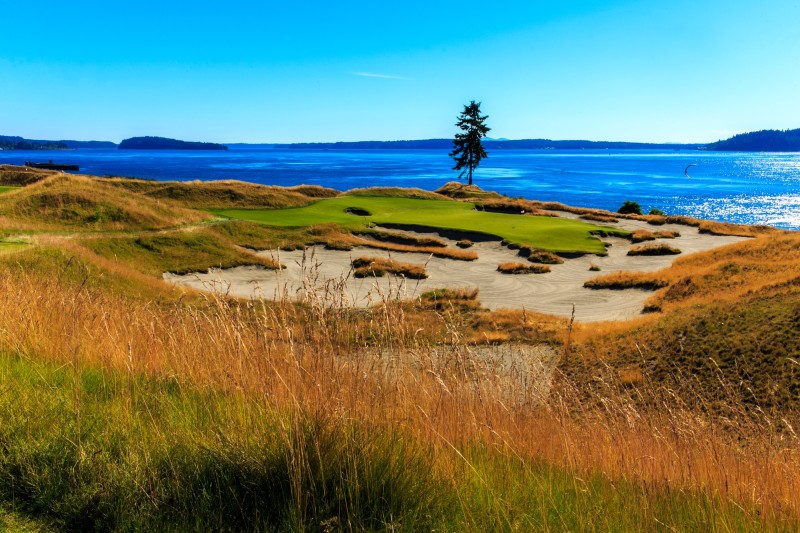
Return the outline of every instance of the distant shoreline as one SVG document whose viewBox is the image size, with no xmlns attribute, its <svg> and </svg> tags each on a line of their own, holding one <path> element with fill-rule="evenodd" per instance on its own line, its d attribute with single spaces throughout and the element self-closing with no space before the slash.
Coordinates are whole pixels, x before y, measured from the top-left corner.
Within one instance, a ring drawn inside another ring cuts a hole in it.
<svg viewBox="0 0 800 533">
<path fill-rule="evenodd" d="M 193 142 L 150 136 L 125 139 L 118 144 L 106 141 L 65 141 L 31 140 L 20 137 L 0 136 L 0 150 L 9 151 L 20 150 L 106 149 L 162 149 L 187 150 L 268 149 L 297 150 L 423 150 L 427 149 L 448 150 L 452 149 L 452 140 L 448 138 L 422 139 L 416 140 L 319 142 L 289 143 L 227 143 Z M 736 135 L 728 139 L 707 143 L 651 143 L 620 141 L 560 140 L 542 139 L 487 139 L 482 142 L 486 150 L 644 150 L 774 152 L 800 152 L 800 129 L 790 130 L 764 130 Z"/>
</svg>

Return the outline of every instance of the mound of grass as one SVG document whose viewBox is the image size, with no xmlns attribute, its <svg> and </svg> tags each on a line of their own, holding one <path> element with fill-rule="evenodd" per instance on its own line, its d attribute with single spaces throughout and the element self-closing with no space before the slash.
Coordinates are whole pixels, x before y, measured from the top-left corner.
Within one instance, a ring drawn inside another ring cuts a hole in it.
<svg viewBox="0 0 800 533">
<path fill-rule="evenodd" d="M 220 216 L 257 222 L 275 226 L 293 226 L 300 227 L 329 222 L 335 223 L 351 230 L 361 229 L 368 223 L 398 227 L 412 227 L 481 234 L 511 243 L 525 244 L 551 251 L 605 253 L 604 244 L 591 233 L 601 231 L 611 234 L 627 235 L 628 232 L 595 226 L 578 221 L 552 217 L 530 216 L 521 217 L 514 215 L 476 211 L 471 203 L 442 200 L 430 200 L 395 197 L 373 197 L 346 196 L 318 201 L 305 207 L 271 210 L 213 210 Z M 371 217 L 355 217 L 347 213 L 346 209 L 355 207 L 372 213 Z"/>
<path fill-rule="evenodd" d="M 526 258 L 529 262 L 548 265 L 557 264 L 563 264 L 565 260 L 550 251 L 523 245 L 519 250 L 519 255 Z"/>
<path fill-rule="evenodd" d="M 11 220 L 18 220 L 27 224 L 35 224 L 43 229 L 76 228 L 93 231 L 104 230 L 124 230 L 159 229 L 203 221 L 211 218 L 208 214 L 161 203 L 156 200 L 120 190 L 102 181 L 79 176 L 58 174 L 23 188 L 8 197 L 0 206 L 0 214 Z"/>
<path fill-rule="evenodd" d="M 442 195 L 432 192 L 417 188 L 385 187 L 370 187 L 368 188 L 358 188 L 347 191 L 344 195 L 351 196 L 385 197 L 423 199 L 440 200 L 445 198 Z"/>
<path fill-rule="evenodd" d="M 604 224 L 613 223 L 618 223 L 619 219 L 618 217 L 603 213 L 587 213 L 580 216 L 581 219 L 586 220 L 604 223 Z"/>
<path fill-rule="evenodd" d="M 504 197 L 498 193 L 489 191 L 485 191 L 476 185 L 469 185 L 459 182 L 449 182 L 435 191 L 437 194 L 451 198 L 457 199 L 474 198 L 487 198 L 504 199 Z"/>
<path fill-rule="evenodd" d="M 500 264 L 497 268 L 497 271 L 506 274 L 541 274 L 550 272 L 550 267 L 546 265 L 530 265 L 518 262 L 508 262 Z"/>
<path fill-rule="evenodd" d="M 378 230 L 373 228 L 363 231 L 353 231 L 354 235 L 366 237 L 385 242 L 404 245 L 424 247 L 438 247 L 443 248 L 447 247 L 447 243 L 440 239 L 434 237 L 418 236 L 406 233 Z"/>
<path fill-rule="evenodd" d="M 191 272 L 204 272 L 212 268 L 226 268 L 255 265 L 273 269 L 278 267 L 270 259 L 253 253 L 245 249 L 235 247 L 218 236 L 212 231 L 207 229 L 190 232 L 176 232 L 162 235 L 136 236 L 124 236 L 107 238 L 87 239 L 82 244 L 94 252 L 108 259 L 121 262 L 136 270 L 159 277 L 165 272 L 184 274 Z"/>
<path fill-rule="evenodd" d="M 489 198 L 475 202 L 475 209 L 481 211 L 497 212 L 501 213 L 514 214 L 543 215 L 543 212 L 536 203 L 528 200 L 508 198 Z"/>
<path fill-rule="evenodd" d="M 648 244 L 631 248 L 627 253 L 628 256 L 650 256 L 673 255 L 681 254 L 681 250 L 665 244 Z"/>
<path fill-rule="evenodd" d="M 412 279 L 426 279 L 428 276 L 423 265 L 400 262 L 389 258 L 373 257 L 358 257 L 351 262 L 354 269 L 354 276 L 358 278 L 373 277 L 381 277 L 388 273 L 401 277 Z"/>
<path fill-rule="evenodd" d="M 428 291 L 420 295 L 419 302 L 424 307 L 439 310 L 460 311 L 477 310 L 480 306 L 478 299 L 479 290 L 474 288 L 454 289 L 449 289 L 445 288 Z"/>
<path fill-rule="evenodd" d="M 466 239 L 459 240 L 456 244 L 459 248 L 466 249 L 471 247 L 475 244 L 470 240 Z"/>
<path fill-rule="evenodd" d="M 236 245 L 253 250 L 281 249 L 288 250 L 300 249 L 309 245 L 321 243 L 318 235 L 314 235 L 308 230 L 304 228 L 281 228 L 271 227 L 256 223 L 238 220 L 226 220 L 208 226 L 207 230 Z"/>
<path fill-rule="evenodd" d="M 680 237 L 680 233 L 675 231 L 668 231 L 652 232 L 645 230 L 636 230 L 629 236 L 632 243 L 639 243 L 647 241 L 652 241 L 658 239 L 672 239 Z"/>
<path fill-rule="evenodd" d="M 338 196 L 338 191 L 321 187 L 304 185 L 286 188 L 229 180 L 203 182 L 199 181 L 185 182 L 166 182 L 121 178 L 111 178 L 102 180 L 108 184 L 146 197 L 175 202 L 185 207 L 197 209 L 254 208 L 281 208 L 305 205 L 317 199 Z"/>
<path fill-rule="evenodd" d="M 584 283 L 584 287 L 592 289 L 610 289 L 615 290 L 632 289 L 657 290 L 667 286 L 668 282 L 650 273 L 638 273 L 618 272 L 594 278 L 589 280 Z M 590 270 L 599 271 L 599 267 L 591 268 L 590 266 Z"/>
</svg>

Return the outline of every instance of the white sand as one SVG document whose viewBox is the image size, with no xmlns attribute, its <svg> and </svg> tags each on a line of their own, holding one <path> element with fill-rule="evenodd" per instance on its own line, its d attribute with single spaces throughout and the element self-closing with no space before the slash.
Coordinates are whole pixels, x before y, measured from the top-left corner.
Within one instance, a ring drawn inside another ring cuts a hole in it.
<svg viewBox="0 0 800 533">
<path fill-rule="evenodd" d="M 625 239 L 607 238 L 603 240 L 612 244 L 606 257 L 591 255 L 566 260 L 562 265 L 550 265 L 552 271 L 545 274 L 507 275 L 495 271 L 499 263 L 526 260 L 498 242 L 476 243 L 471 249 L 479 255 L 478 260 L 471 262 L 434 258 L 426 254 L 389 252 L 360 247 L 347 252 L 328 250 L 318 246 L 295 252 L 267 251 L 261 253 L 279 260 L 287 268 L 281 271 L 272 271 L 254 267 L 242 267 L 183 275 L 164 274 L 164 279 L 178 285 L 249 298 L 275 298 L 279 297 L 323 299 L 330 303 L 343 301 L 350 305 L 366 306 L 391 298 L 412 298 L 434 288 L 478 288 L 480 304 L 489 309 L 522 308 L 559 316 L 570 316 L 574 303 L 576 320 L 587 321 L 622 320 L 633 318 L 642 312 L 644 301 L 653 293 L 642 290 L 596 290 L 583 288 L 583 283 L 591 278 L 619 271 L 638 272 L 655 271 L 668 267 L 677 257 L 741 241 L 745 238 L 700 234 L 696 228 L 679 225 L 651 226 L 644 222 L 621 220 L 615 227 L 631 230 L 676 231 L 682 235 L 677 239 L 658 239 L 684 252 L 676 256 L 626 256 L 632 244 Z M 391 257 L 403 262 L 424 264 L 430 278 L 423 280 L 405 280 L 395 277 L 357 279 L 352 276 L 350 261 L 360 256 Z M 588 270 L 593 263 L 602 270 L 595 272 Z"/>
</svg>

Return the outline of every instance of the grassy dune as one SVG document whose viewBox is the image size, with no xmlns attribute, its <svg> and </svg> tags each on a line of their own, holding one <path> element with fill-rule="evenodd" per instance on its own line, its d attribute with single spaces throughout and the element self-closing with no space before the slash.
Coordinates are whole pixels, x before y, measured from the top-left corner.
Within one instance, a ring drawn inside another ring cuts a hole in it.
<svg viewBox="0 0 800 533">
<path fill-rule="evenodd" d="M 252 260 L 246 247 L 299 246 L 309 242 L 350 243 L 362 239 L 393 246 L 415 246 L 351 233 L 364 231 L 357 215 L 341 213 L 346 225 L 313 225 L 301 228 L 214 219 L 199 210 L 210 190 L 194 191 L 183 205 L 173 192 L 154 198 L 155 185 L 45 176 L 0 199 L 0 220 L 7 235 L 26 235 L 34 244 L 0 256 L 0 530 L 265 530 L 284 531 L 405 530 L 796 531 L 800 526 L 800 426 L 798 284 L 800 237 L 790 232 L 758 232 L 758 237 L 723 249 L 679 258 L 669 270 L 615 280 L 628 283 L 659 282 L 649 304 L 656 312 L 633 322 L 584 326 L 526 311 L 481 311 L 476 291 L 430 291 L 417 302 L 390 303 L 368 310 L 345 307 L 335 285 L 312 293 L 303 301 L 246 302 L 179 291 L 158 279 L 161 272 Z M 314 190 L 275 192 L 274 204 L 297 201 L 310 208 L 326 201 L 342 208 L 397 204 L 401 220 L 416 200 L 337 197 L 315 203 Z M 432 213 L 456 219 L 468 203 L 438 201 Z M 508 221 L 528 220 L 541 230 L 539 217 L 481 212 Z M 86 217 L 95 210 L 127 213 L 118 220 Z M 258 189 L 246 201 L 269 201 L 270 191 Z M 7 179 L 0 168 L 0 183 L 30 177 L 15 169 Z M 41 200 L 54 190 L 60 202 Z"/>
<path fill-rule="evenodd" d="M 0 206 L 0 228 L 14 229 L 32 227 L 43 230 L 73 230 L 77 228 L 81 230 L 109 231 L 147 229 L 161 229 L 180 225 L 200 222 L 209 219 L 209 215 L 173 204 L 167 204 L 117 189 L 101 181 L 79 176 L 53 175 L 5 196 Z"/>
</svg>

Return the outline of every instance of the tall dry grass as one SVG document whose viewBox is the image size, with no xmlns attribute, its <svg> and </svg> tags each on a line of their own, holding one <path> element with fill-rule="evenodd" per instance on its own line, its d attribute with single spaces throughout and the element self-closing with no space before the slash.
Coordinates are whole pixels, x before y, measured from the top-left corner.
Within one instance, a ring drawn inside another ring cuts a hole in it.
<svg viewBox="0 0 800 533">
<path fill-rule="evenodd" d="M 468 451 L 477 448 L 518 461 L 524 473 L 540 460 L 575 473 L 575 480 L 598 474 L 613 481 L 638 483 L 655 498 L 672 491 L 704 494 L 726 507 L 767 518 L 800 518 L 800 445 L 788 424 L 757 411 L 731 411 L 724 421 L 690 407 L 667 387 L 634 373 L 623 386 L 601 381 L 592 389 L 579 388 L 555 368 L 561 353 L 541 347 L 480 348 L 466 344 L 458 313 L 415 315 L 402 306 L 389 304 L 367 312 L 352 309 L 335 283 L 323 291 L 308 290 L 301 302 L 234 302 L 210 296 L 196 304 L 154 305 L 90 289 L 79 279 L 43 279 L 35 273 L 2 271 L 0 275 L 0 352 L 75 368 L 98 368 L 108 372 L 167 379 L 181 387 L 242 395 L 277 413 L 299 413 L 336 425 L 378 428 L 407 435 L 411 440 L 431 443 L 435 470 L 458 488 L 465 475 L 485 487 L 491 505 L 500 518 L 504 500 Z"/>
</svg>

